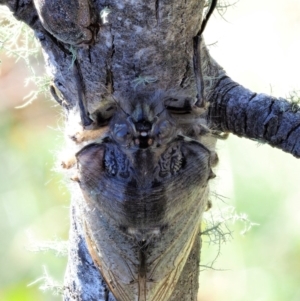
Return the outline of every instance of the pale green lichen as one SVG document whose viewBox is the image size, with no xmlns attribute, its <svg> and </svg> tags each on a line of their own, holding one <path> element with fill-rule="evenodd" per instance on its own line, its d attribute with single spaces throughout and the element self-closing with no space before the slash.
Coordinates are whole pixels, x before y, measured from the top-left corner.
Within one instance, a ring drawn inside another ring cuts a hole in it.
<svg viewBox="0 0 300 301">
<path fill-rule="evenodd" d="M 108 16 L 111 12 L 111 9 L 107 7 L 106 7 L 100 11 L 100 17 L 103 24 L 106 24 L 108 21 Z"/>
<path fill-rule="evenodd" d="M 37 90 L 31 91 L 28 95 L 24 97 L 26 103 L 16 108 L 22 108 L 29 104 L 38 97 L 41 93 L 48 94 L 50 79 L 48 76 L 38 76 L 34 68 L 33 59 L 38 59 L 41 54 L 41 47 L 32 30 L 25 24 L 15 19 L 7 7 L 0 6 L 0 51 L 3 51 L 7 57 L 14 57 L 16 61 L 23 60 L 25 63 L 31 75 L 25 81 L 25 86 L 32 82 L 37 86 Z"/>
<path fill-rule="evenodd" d="M 56 256 L 60 257 L 67 256 L 68 254 L 68 249 L 69 245 L 68 241 L 63 241 L 58 239 L 43 241 L 41 241 L 34 239 L 32 235 L 27 233 L 27 235 L 29 239 L 29 245 L 27 249 L 32 252 L 46 252 L 53 251 Z"/>
<path fill-rule="evenodd" d="M 52 278 L 49 274 L 45 266 L 43 266 L 43 276 L 39 278 L 27 285 L 28 287 L 39 284 L 39 289 L 45 292 L 50 291 L 51 291 L 53 295 L 62 295 L 64 291 L 64 287 L 63 284 L 60 283 Z"/>
<path fill-rule="evenodd" d="M 37 57 L 41 52 L 41 48 L 37 39 L 35 39 L 33 31 L 24 23 L 16 20 L 6 6 L 0 6 L 0 50 L 5 51 L 7 56 L 15 56 L 16 60 L 23 59 L 26 63 L 29 68 L 32 69 L 29 59 L 33 56 Z"/>
<path fill-rule="evenodd" d="M 50 96 L 49 95 L 49 88 L 50 84 L 52 81 L 51 77 L 47 76 L 48 75 L 40 76 L 32 75 L 34 76 L 27 77 L 25 80 L 25 87 L 31 83 L 35 84 L 37 88 L 37 90 L 33 90 L 28 93 L 23 99 L 25 100 L 24 104 L 20 105 L 15 108 L 19 109 L 23 108 L 30 104 L 42 94 L 46 97 Z"/>
<path fill-rule="evenodd" d="M 138 77 L 132 81 L 133 85 L 134 90 L 135 89 L 140 85 L 144 86 L 148 84 L 154 83 L 158 81 L 157 77 L 145 76 L 140 76 Z"/>
<path fill-rule="evenodd" d="M 69 52 L 70 50 L 72 56 L 71 63 L 69 67 L 69 71 L 72 67 L 73 68 L 75 62 L 77 58 L 77 49 L 71 45 L 69 49 Z"/>
<path fill-rule="evenodd" d="M 300 109 L 300 95 L 298 90 L 294 90 L 294 91 L 289 92 L 289 96 L 287 96 L 287 100 L 291 103 L 291 110 L 294 112 L 298 112 Z"/>
<path fill-rule="evenodd" d="M 202 229 L 201 236 L 203 244 L 213 245 L 217 248 L 216 253 L 213 259 L 209 263 L 199 265 L 203 268 L 207 268 L 216 269 L 215 264 L 221 252 L 221 246 L 232 239 L 232 229 L 235 224 L 239 223 L 243 227 L 240 231 L 240 235 L 244 235 L 250 231 L 253 226 L 258 226 L 258 224 L 251 221 L 248 216 L 244 213 L 237 213 L 235 208 L 231 206 L 228 206 L 221 209 L 217 208 L 204 213 L 202 224 Z"/>
</svg>

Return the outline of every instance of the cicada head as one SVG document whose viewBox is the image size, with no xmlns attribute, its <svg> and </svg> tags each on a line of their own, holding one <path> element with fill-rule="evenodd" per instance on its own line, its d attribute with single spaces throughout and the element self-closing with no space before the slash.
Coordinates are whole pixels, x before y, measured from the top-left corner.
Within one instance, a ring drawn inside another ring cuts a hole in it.
<svg viewBox="0 0 300 301">
<path fill-rule="evenodd" d="M 119 144 L 128 148 L 143 149 L 150 147 L 158 147 L 169 142 L 177 133 L 174 121 L 164 106 L 163 102 L 140 101 L 137 99 L 130 103 L 129 110 L 130 114 L 122 109 L 119 109 L 110 123 L 111 127 L 111 134 L 113 139 Z"/>
</svg>

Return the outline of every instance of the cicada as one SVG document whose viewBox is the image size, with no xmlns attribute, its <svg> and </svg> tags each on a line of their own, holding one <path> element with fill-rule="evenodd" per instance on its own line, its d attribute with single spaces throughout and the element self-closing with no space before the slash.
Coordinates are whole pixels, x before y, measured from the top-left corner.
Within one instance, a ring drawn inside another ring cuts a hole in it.
<svg viewBox="0 0 300 301">
<path fill-rule="evenodd" d="M 164 301 L 169 300 L 187 260 L 196 237 L 200 232 L 201 217 L 208 203 L 208 181 L 215 176 L 211 170 L 217 160 L 211 142 L 212 135 L 205 127 L 205 109 L 196 108 L 191 99 L 180 100 L 168 97 L 144 95 L 138 95 L 135 99 L 126 101 L 127 105 L 118 105 L 111 117 L 105 130 L 100 129 L 101 135 L 89 142 L 76 154 L 77 180 L 82 191 L 84 202 L 82 206 L 86 239 L 90 253 L 112 293 L 118 301 Z M 178 102 L 184 105 L 178 107 Z M 171 104 L 176 103 L 177 107 Z"/>
</svg>

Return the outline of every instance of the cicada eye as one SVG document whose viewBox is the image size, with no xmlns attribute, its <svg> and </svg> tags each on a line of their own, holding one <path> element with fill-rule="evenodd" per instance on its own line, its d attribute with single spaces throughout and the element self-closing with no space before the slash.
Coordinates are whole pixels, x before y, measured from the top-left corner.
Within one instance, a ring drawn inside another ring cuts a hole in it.
<svg viewBox="0 0 300 301">
<path fill-rule="evenodd" d="M 129 128 L 127 124 L 123 123 L 121 124 L 115 124 L 114 129 L 114 136 L 117 141 L 121 142 L 125 142 L 125 141 L 130 135 Z"/>
<path fill-rule="evenodd" d="M 157 130 L 158 131 L 156 131 L 159 138 L 165 138 L 171 135 L 172 130 L 172 126 L 170 122 L 165 120 L 166 121 L 163 121 L 158 125 Z"/>
</svg>

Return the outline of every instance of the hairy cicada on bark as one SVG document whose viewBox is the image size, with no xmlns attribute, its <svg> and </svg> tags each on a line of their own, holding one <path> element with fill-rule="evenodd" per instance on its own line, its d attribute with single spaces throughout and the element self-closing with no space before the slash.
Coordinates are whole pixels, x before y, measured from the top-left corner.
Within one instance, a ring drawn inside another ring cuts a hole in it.
<svg viewBox="0 0 300 301">
<path fill-rule="evenodd" d="M 146 94 L 137 96 L 135 100 L 127 101 L 126 107 L 117 106 L 107 125 L 93 131 L 87 131 L 80 134 L 80 139 L 87 144 L 76 154 L 77 179 L 86 202 L 82 206 L 86 238 L 90 253 L 112 293 L 118 301 L 167 301 L 171 295 L 189 255 L 196 237 L 200 232 L 201 217 L 208 205 L 208 181 L 215 176 L 211 169 L 217 163 L 217 156 L 212 149 L 214 138 L 212 133 L 205 127 L 205 109 L 197 108 L 189 98 L 174 101 L 174 97 L 164 97 L 160 95 L 150 96 Z"/>
</svg>

